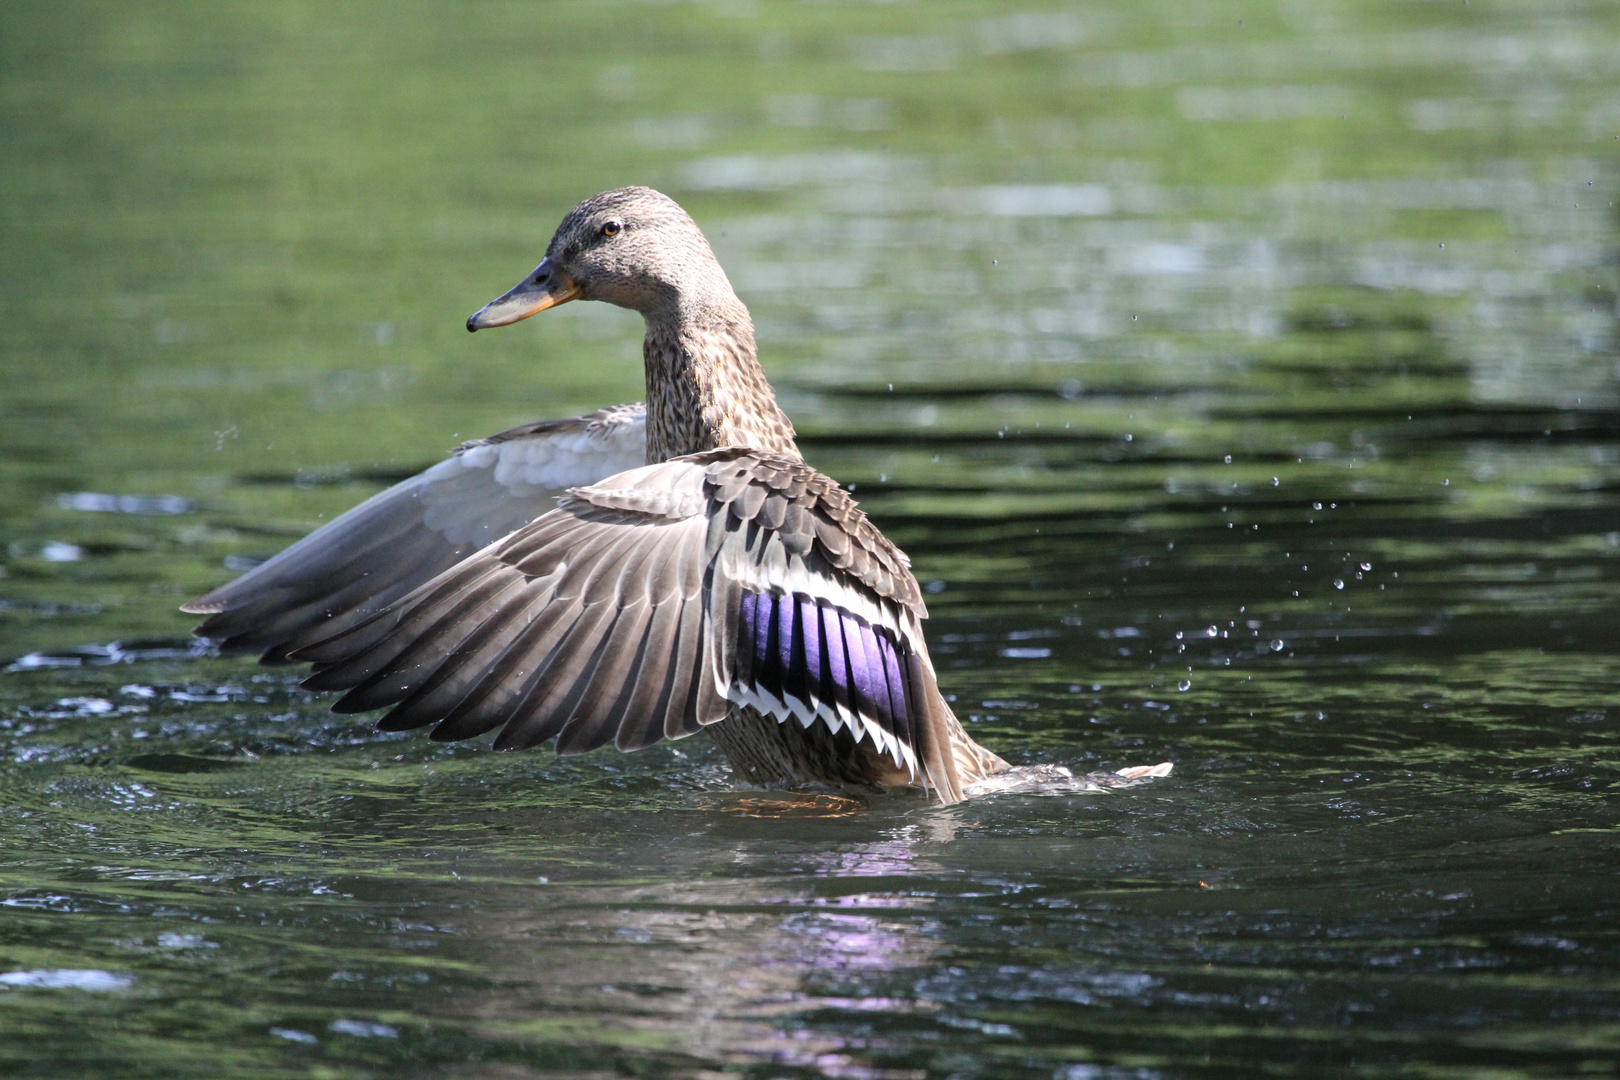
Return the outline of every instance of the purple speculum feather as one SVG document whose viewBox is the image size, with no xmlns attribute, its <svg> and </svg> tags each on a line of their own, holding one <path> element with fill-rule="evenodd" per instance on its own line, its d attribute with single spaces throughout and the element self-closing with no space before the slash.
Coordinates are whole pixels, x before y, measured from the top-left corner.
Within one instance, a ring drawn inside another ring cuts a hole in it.
<svg viewBox="0 0 1620 1080">
<path fill-rule="evenodd" d="M 823 673 L 826 668 L 824 662 L 824 650 L 821 646 L 821 633 L 822 623 L 816 603 L 802 596 L 797 601 L 800 623 L 803 628 L 802 636 L 806 683 L 820 695 Z"/>
<path fill-rule="evenodd" d="M 782 699 L 792 697 L 812 708 L 822 702 L 846 706 L 910 742 L 911 688 L 907 675 L 907 656 L 890 634 L 847 611 L 806 596 L 745 592 L 738 608 L 737 648 L 749 654 L 738 657 L 737 670 L 742 678 L 760 690 Z"/>
</svg>

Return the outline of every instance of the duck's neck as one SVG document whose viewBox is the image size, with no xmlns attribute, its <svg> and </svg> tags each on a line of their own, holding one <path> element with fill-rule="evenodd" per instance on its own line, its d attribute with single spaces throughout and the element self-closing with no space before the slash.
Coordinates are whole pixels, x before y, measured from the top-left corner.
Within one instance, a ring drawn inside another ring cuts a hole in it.
<svg viewBox="0 0 1620 1080">
<path fill-rule="evenodd" d="M 758 359 L 751 320 L 740 300 L 667 319 L 648 318 L 644 354 L 647 401 L 647 459 L 649 463 L 725 446 L 746 446 L 798 455 L 792 424 L 778 406 Z"/>
</svg>

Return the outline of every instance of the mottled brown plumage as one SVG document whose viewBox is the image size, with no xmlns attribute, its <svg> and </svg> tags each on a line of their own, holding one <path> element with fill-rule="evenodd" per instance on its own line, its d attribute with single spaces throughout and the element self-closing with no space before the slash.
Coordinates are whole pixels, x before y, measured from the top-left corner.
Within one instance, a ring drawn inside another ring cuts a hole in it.
<svg viewBox="0 0 1620 1080">
<path fill-rule="evenodd" d="M 306 686 L 346 692 L 334 708 L 346 712 L 392 707 L 381 725 L 389 731 L 434 724 L 434 739 L 463 739 L 500 728 L 495 746 L 512 750 L 554 738 L 564 754 L 613 742 L 625 751 L 708 728 L 742 777 L 760 785 L 922 785 L 947 802 L 1007 764 L 969 739 L 940 694 L 920 627 L 927 611 L 905 555 L 877 531 L 845 490 L 804 463 L 757 357 L 751 320 L 697 226 L 673 200 L 647 188 L 624 188 L 589 198 L 566 215 L 535 272 L 469 319 L 469 330 L 504 325 L 573 299 L 598 300 L 637 310 L 645 317 L 646 417 L 630 406 L 559 425 L 543 422 L 463 445 L 454 458 L 368 502 L 247 575 L 186 607 L 212 616 L 198 631 L 315 667 Z M 473 552 L 460 516 L 511 524 Z M 623 456 L 639 436 L 644 466 L 631 469 Z M 530 513 L 563 489 L 569 491 L 550 512 Z M 377 597 L 366 596 L 368 580 L 387 586 Z"/>
<path fill-rule="evenodd" d="M 692 460 L 709 464 L 704 492 L 741 522 L 761 522 L 777 534 L 784 546 L 797 554 L 813 551 L 831 567 L 860 581 L 878 596 L 911 609 L 920 620 L 927 614 L 907 556 L 875 528 L 851 495 L 826 476 L 815 471 L 794 454 L 754 451 L 743 453 L 732 450 L 696 455 Z"/>
<path fill-rule="evenodd" d="M 602 193 L 579 204 L 564 217 L 547 248 L 546 258 L 579 287 L 581 299 L 599 300 L 641 312 L 647 325 L 643 351 L 647 391 L 648 463 L 724 446 L 747 446 L 799 456 L 791 423 L 782 411 L 758 361 L 752 321 L 699 228 L 676 202 L 650 188 L 630 187 Z M 619 229 L 609 237 L 602 230 L 611 223 Z"/>
<path fill-rule="evenodd" d="M 775 396 L 757 359 L 751 321 L 738 300 L 736 313 L 694 324 L 648 323 L 643 349 L 648 401 L 648 463 L 724 446 L 748 446 L 799 457 L 792 424 L 776 404 Z"/>
</svg>

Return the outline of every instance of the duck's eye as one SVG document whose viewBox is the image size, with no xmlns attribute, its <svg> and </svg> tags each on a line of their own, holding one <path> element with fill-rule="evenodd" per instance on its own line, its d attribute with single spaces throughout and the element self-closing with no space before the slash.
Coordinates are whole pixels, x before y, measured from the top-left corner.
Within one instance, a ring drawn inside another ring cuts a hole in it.
<svg viewBox="0 0 1620 1080">
<path fill-rule="evenodd" d="M 602 225 L 600 232 L 604 236 L 610 237 L 618 235 L 622 229 L 622 225 L 619 221 L 611 220 Z"/>
</svg>

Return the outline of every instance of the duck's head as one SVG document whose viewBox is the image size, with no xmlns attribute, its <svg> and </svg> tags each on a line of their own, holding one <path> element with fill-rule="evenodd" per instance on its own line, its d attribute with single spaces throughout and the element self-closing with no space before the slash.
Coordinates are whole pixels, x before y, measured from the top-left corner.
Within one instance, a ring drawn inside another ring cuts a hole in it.
<svg viewBox="0 0 1620 1080">
<path fill-rule="evenodd" d="M 602 301 L 639 311 L 650 319 L 678 318 L 736 297 L 702 233 L 676 201 L 648 187 L 627 187 L 604 192 L 581 202 L 565 216 L 555 232 L 538 267 L 504 295 L 484 306 L 466 321 L 469 331 L 511 324 L 555 306 L 577 299 Z"/>
</svg>

